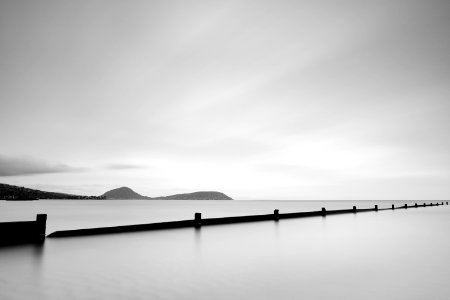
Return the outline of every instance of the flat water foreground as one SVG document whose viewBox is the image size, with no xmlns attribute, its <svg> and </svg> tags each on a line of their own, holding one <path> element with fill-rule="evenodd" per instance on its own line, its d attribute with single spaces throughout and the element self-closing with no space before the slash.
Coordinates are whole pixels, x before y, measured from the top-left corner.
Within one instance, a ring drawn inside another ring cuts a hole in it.
<svg viewBox="0 0 450 300">
<path fill-rule="evenodd" d="M 30 245 L 0 248 L 0 299 L 6 299 L 284 299 L 450 299 L 450 263 L 446 256 L 450 251 L 450 240 L 448 230 L 450 223 L 450 206 L 435 206 L 423 208 L 297 219 L 204 227 L 86 237 L 48 239 L 42 247 Z M 58 230 L 191 219 L 195 212 L 202 212 L 204 217 L 215 217 L 267 213 L 280 208 L 280 213 L 319 210 L 322 206 L 328 209 L 368 208 L 377 203 L 380 208 L 415 203 L 408 201 L 209 201 L 202 202 L 188 201 L 108 201 L 81 202 L 73 201 L 38 201 L 25 203 L 7 202 L 0 203 L 0 221 L 25 220 L 34 219 L 36 213 L 48 213 L 48 233 Z"/>
</svg>

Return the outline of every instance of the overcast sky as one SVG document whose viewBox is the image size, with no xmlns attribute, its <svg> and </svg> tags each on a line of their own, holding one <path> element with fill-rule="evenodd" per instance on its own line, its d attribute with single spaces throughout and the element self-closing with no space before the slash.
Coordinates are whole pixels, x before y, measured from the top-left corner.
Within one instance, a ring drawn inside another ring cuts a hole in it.
<svg viewBox="0 0 450 300">
<path fill-rule="evenodd" d="M 397 0 L 261 1 L 34 1 L 0 1 L 0 182 L 56 191 L 84 194 L 100 194 L 111 188 L 127 186 L 144 195 L 155 196 L 202 190 L 218 190 L 238 199 L 449 199 L 450 192 L 450 1 Z"/>
</svg>

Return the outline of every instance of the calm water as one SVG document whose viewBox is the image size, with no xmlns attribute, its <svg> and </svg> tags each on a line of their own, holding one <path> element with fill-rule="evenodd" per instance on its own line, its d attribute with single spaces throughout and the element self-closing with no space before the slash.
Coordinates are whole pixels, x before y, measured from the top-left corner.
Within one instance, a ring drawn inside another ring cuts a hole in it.
<svg viewBox="0 0 450 300">
<path fill-rule="evenodd" d="M 450 299 L 450 263 L 447 256 L 450 251 L 450 206 L 422 208 L 320 217 L 205 227 L 198 230 L 192 228 L 75 238 L 47 239 L 43 247 L 23 246 L 0 248 L 0 299 L 303 299 Z M 33 220 L 36 213 L 48 213 L 48 233 L 57 230 L 193 218 L 194 212 L 202 212 L 204 217 L 270 213 L 277 207 L 282 212 L 319 210 L 322 206 L 328 209 L 357 207 L 389 206 L 393 203 L 400 205 L 407 202 L 303 201 L 83 201 L 54 201 L 10 202 L 0 201 L 0 221 Z"/>
</svg>

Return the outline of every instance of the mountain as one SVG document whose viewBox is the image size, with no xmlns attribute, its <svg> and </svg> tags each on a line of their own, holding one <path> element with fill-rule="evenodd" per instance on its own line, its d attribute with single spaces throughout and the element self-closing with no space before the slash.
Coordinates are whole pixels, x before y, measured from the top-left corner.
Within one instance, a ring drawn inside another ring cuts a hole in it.
<svg viewBox="0 0 450 300">
<path fill-rule="evenodd" d="M 212 191 L 203 191 L 191 193 L 179 194 L 171 195 L 167 196 L 153 197 L 149 197 L 141 195 L 135 192 L 131 189 L 127 187 L 123 187 L 114 189 L 107 192 L 102 195 L 105 199 L 140 199 L 163 200 L 234 200 L 223 193 Z"/>
<path fill-rule="evenodd" d="M 63 193 L 49 192 L 17 186 L 5 184 L 0 184 L 0 200 L 16 200 L 14 201 L 23 200 L 51 199 L 103 199 L 102 197 L 92 196 L 86 196 L 69 194 Z"/>
<path fill-rule="evenodd" d="M 139 194 L 135 192 L 131 189 L 127 187 L 121 187 L 108 191 L 101 196 L 106 198 L 104 199 L 150 199 L 150 198 Z"/>
</svg>

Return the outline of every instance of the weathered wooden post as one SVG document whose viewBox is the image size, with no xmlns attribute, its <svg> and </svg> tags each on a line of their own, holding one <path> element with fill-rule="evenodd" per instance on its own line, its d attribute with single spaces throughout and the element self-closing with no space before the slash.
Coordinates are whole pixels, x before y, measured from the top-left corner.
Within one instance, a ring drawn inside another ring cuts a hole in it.
<svg viewBox="0 0 450 300">
<path fill-rule="evenodd" d="M 195 213 L 195 227 L 197 228 L 201 227 L 201 213 Z"/>
<path fill-rule="evenodd" d="M 356 206 L 353 206 L 353 213 L 356 213 Z"/>
<path fill-rule="evenodd" d="M 36 241 L 39 242 L 43 242 L 45 241 L 46 227 L 47 214 L 37 214 L 36 219 Z"/>
<path fill-rule="evenodd" d="M 279 220 L 279 211 L 280 210 L 276 209 L 274 211 L 274 220 L 277 221 Z"/>
<path fill-rule="evenodd" d="M 415 204 L 415 208 L 419 207 L 418 206 L 416 202 Z"/>
<path fill-rule="evenodd" d="M 394 210 L 395 206 L 394 208 L 394 204 L 392 204 L 391 209 Z"/>
<path fill-rule="evenodd" d="M 375 211 L 378 211 L 378 205 L 375 205 Z"/>
<path fill-rule="evenodd" d="M 324 208 L 322 208 L 321 212 L 322 210 L 322 216 L 326 216 L 326 209 Z"/>
</svg>

